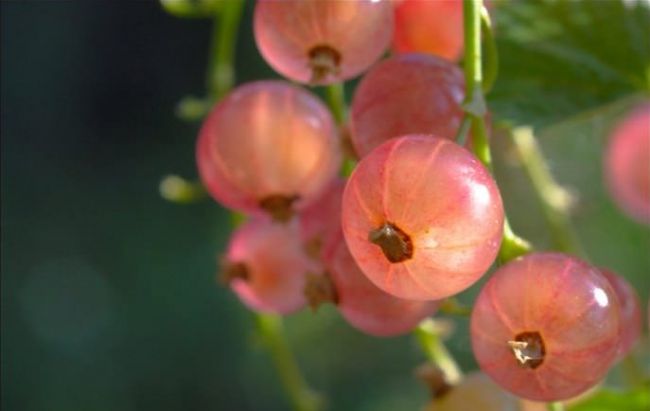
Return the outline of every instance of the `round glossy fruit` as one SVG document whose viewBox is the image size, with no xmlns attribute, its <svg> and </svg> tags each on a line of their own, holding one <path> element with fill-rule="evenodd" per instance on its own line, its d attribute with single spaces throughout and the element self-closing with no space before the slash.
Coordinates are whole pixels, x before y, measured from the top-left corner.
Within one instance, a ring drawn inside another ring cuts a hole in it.
<svg viewBox="0 0 650 411">
<path fill-rule="evenodd" d="M 560 253 L 533 253 L 512 261 L 498 269 L 484 286 L 476 300 L 471 318 L 471 336 L 473 351 L 481 369 L 501 386 L 518 396 L 537 401 L 556 401 L 571 398 L 595 385 L 606 375 L 616 356 L 620 339 L 620 314 L 618 302 L 608 281 L 598 270 L 575 258 Z"/>
<path fill-rule="evenodd" d="M 617 125 L 609 139 L 609 143 L 604 157 L 605 163 L 604 167 L 606 184 L 615 203 L 629 216 L 642 223 L 650 224 L 650 102 L 638 108 Z"/>
<path fill-rule="evenodd" d="M 306 255 L 298 238 L 297 227 L 293 225 L 286 225 L 273 222 L 269 219 L 256 219 L 248 222 L 236 230 L 232 235 L 226 255 L 222 262 L 222 277 L 230 286 L 244 304 L 254 311 L 271 312 L 285 314 L 300 310 L 306 303 L 303 291 L 306 283 L 307 274 L 321 269 Z"/>
<path fill-rule="evenodd" d="M 612 287 L 618 300 L 621 314 L 621 330 L 620 343 L 618 356 L 619 360 L 629 353 L 635 344 L 639 339 L 642 329 L 642 318 L 640 300 L 634 288 L 621 276 L 616 274 L 609 270 L 603 269 L 600 271 L 607 279 Z"/>
<path fill-rule="evenodd" d="M 351 108 L 351 136 L 354 147 L 360 157 L 365 156 L 373 149 L 391 138 L 407 134 L 432 134 L 443 138 L 454 139 L 461 123 L 464 113 L 461 104 L 464 97 L 464 79 L 461 71 L 455 64 L 434 56 L 414 53 L 395 56 L 381 62 L 372 68 L 363 78 L 355 92 Z"/>
<path fill-rule="evenodd" d="M 343 317 L 354 327 L 365 333 L 376 336 L 394 336 L 407 333 L 417 326 L 420 321 L 434 313 L 440 304 L 436 301 L 411 301 L 397 298 L 379 289 L 361 272 L 341 236 L 338 245 L 332 255 L 328 265 L 329 274 L 334 286 L 337 298 L 337 306 Z"/>
<path fill-rule="evenodd" d="M 437 0 L 433 1 L 411 0 L 403 0 L 395 7 L 395 28 L 393 42 L 393 50 L 397 52 L 419 52 L 428 53 L 442 57 L 451 61 L 456 61 L 460 58 L 463 48 L 463 9 L 462 0 Z"/>
<path fill-rule="evenodd" d="M 450 141 L 428 135 L 411 135 L 390 140 L 377 148 L 361 160 L 348 181 L 343 198 L 342 225 L 346 241 L 360 268 L 373 283 L 384 291 L 401 298 L 417 300 L 437 300 L 460 292 L 478 280 L 494 261 L 501 242 L 504 212 L 500 195 L 494 180 L 478 159 L 465 149 Z"/>
<path fill-rule="evenodd" d="M 387 0 L 367 0 L 345 1 L 317 0 L 258 0 L 254 14 L 254 33 L 258 48 L 265 60 L 278 72 L 289 79 L 303 83 L 328 84 L 349 79 L 358 75 L 379 59 L 389 45 L 393 30 L 393 13 L 392 4 Z"/>
<path fill-rule="evenodd" d="M 201 179 L 212 196 L 225 206 L 247 213 L 257 214 L 266 212 L 279 220 L 287 220 L 297 210 L 316 197 L 320 192 L 336 175 L 341 157 L 337 131 L 330 113 L 317 97 L 300 88 L 281 81 L 259 81 L 240 86 L 217 105 L 208 116 L 200 132 L 197 147 L 197 161 Z"/>
</svg>

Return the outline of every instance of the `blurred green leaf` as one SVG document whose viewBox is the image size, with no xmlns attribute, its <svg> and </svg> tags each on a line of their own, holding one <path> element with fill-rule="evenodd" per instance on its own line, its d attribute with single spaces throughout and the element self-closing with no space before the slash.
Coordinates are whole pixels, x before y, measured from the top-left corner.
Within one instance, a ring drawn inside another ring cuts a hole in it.
<svg viewBox="0 0 650 411">
<path fill-rule="evenodd" d="M 584 1 L 552 0 L 502 2 L 496 14 L 497 19 L 496 30 L 500 62 L 500 73 L 495 87 L 490 96 L 490 106 L 497 116 L 519 124 L 538 126 L 548 125 L 586 110 L 607 104 L 625 95 L 641 91 L 650 92 L 650 5 L 646 2 L 625 2 L 618 0 Z"/>
<path fill-rule="evenodd" d="M 186 18 L 200 18 L 213 17 L 218 12 L 224 0 L 160 0 L 161 5 L 165 11 L 177 17 Z"/>
<path fill-rule="evenodd" d="M 631 391 L 616 391 L 609 389 L 605 389 L 601 390 L 596 394 L 584 401 L 569 407 L 569 411 L 611 411 L 615 410 L 636 411 L 646 411 L 650 409 L 650 391 L 649 387 L 644 387 Z"/>
</svg>

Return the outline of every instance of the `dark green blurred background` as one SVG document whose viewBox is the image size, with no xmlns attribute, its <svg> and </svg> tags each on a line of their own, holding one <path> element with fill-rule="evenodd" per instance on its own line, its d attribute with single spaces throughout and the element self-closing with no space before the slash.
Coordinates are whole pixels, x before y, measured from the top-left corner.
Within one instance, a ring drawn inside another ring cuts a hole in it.
<svg viewBox="0 0 650 411">
<path fill-rule="evenodd" d="M 211 25 L 207 20 L 180 20 L 164 13 L 157 2 L 2 1 L 2 112 L 2 388 L 3 410 L 283 410 L 289 408 L 270 361 L 254 335 L 252 317 L 231 294 L 215 284 L 216 256 L 224 247 L 230 229 L 227 212 L 210 200 L 183 206 L 166 203 L 158 194 L 159 179 L 168 172 L 195 178 L 194 143 L 198 125 L 185 123 L 173 116 L 176 103 L 187 94 L 202 95 Z M 507 93 L 527 85 L 508 81 L 533 75 L 539 90 L 554 91 L 563 78 L 555 73 L 534 73 L 505 55 L 502 78 L 494 92 L 496 114 L 509 113 L 524 122 L 535 111 L 517 112 L 532 102 L 544 108 L 539 136 L 556 177 L 580 196 L 573 218 L 593 262 L 620 271 L 635 285 L 645 304 L 650 290 L 650 230 L 628 220 L 611 204 L 602 188 L 600 156 L 611 124 L 643 97 L 632 88 L 620 87 L 603 97 L 596 78 L 593 92 L 575 104 L 572 90 L 543 104 L 545 96 L 519 95 L 520 104 Z M 412 376 L 412 368 L 424 360 L 410 336 L 382 340 L 365 336 L 345 325 L 332 308 L 324 308 L 315 315 L 307 311 L 287 318 L 288 335 L 309 382 L 329 397 L 330 410 L 416 410 L 426 400 L 426 391 Z M 548 233 L 527 181 L 505 139 L 494 139 L 498 177 L 513 226 L 542 249 L 550 246 Z M 247 2 L 237 54 L 238 82 L 274 76 L 255 50 L 250 23 L 252 2 Z M 459 320 L 451 348 L 465 370 L 475 366 L 469 347 L 466 320 Z M 503 50 L 515 52 L 518 43 L 504 32 Z M 549 114 L 558 101 L 573 105 L 561 109 L 566 118 Z M 579 78 L 592 68 L 570 63 Z M 461 296 L 469 302 L 479 289 L 477 285 Z"/>
</svg>

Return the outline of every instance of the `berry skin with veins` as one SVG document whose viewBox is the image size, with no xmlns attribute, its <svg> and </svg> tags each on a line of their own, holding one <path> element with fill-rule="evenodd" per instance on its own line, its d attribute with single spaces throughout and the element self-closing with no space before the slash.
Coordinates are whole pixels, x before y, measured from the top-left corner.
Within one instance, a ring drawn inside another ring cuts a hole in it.
<svg viewBox="0 0 650 411">
<path fill-rule="evenodd" d="M 267 219 L 253 219 L 240 227 L 232 235 L 226 255 L 222 261 L 222 280 L 228 284 L 243 303 L 253 311 L 287 314 L 299 310 L 305 306 L 306 302 L 303 291 L 308 273 L 320 271 L 320 266 L 311 260 L 304 252 L 298 237 L 296 224 L 280 224 Z"/>
<path fill-rule="evenodd" d="M 462 121 L 464 113 L 461 106 L 464 96 L 464 82 L 463 73 L 456 65 L 441 58 L 424 54 L 410 53 L 391 57 L 377 64 L 363 77 L 354 94 L 351 107 L 351 135 L 353 144 L 358 155 L 362 157 L 381 144 L 393 137 L 409 134 L 431 134 L 453 140 Z"/>
<path fill-rule="evenodd" d="M 240 86 L 218 103 L 206 119 L 200 132 L 196 152 L 199 174 L 209 193 L 224 206 L 249 214 L 267 214 L 280 221 L 285 221 L 319 195 L 324 188 L 336 175 L 341 159 L 337 130 L 331 115 L 322 102 L 309 92 L 283 81 L 257 81 Z"/>
<path fill-rule="evenodd" d="M 264 59 L 279 73 L 288 78 L 297 82 L 323 85 L 347 80 L 360 74 L 377 61 L 389 46 L 393 31 L 393 8 L 389 0 L 366 0 L 344 1 L 318 0 L 257 0 L 254 13 L 254 33 L 257 46 Z"/>
<path fill-rule="evenodd" d="M 481 369 L 503 388 L 522 398 L 538 401 L 557 401 L 572 398 L 597 384 L 607 373 L 617 355 L 620 339 L 620 313 L 618 301 L 607 279 L 595 268 L 574 257 L 557 253 L 532 253 L 508 263 L 497 270 L 484 286 L 476 300 L 472 314 L 470 328 L 473 351 Z"/>
<path fill-rule="evenodd" d="M 346 241 L 354 258 L 363 272 L 377 287 L 397 297 L 415 300 L 438 300 L 460 292 L 476 282 L 487 270 L 495 259 L 502 237 L 504 212 L 500 195 L 494 179 L 477 158 L 465 149 L 450 141 L 429 135 L 410 135 L 390 140 L 378 147 L 362 159 L 350 177 L 343 196 L 342 226 Z"/>
<path fill-rule="evenodd" d="M 367 334 L 379 337 L 388 337 L 406 334 L 412 330 L 425 318 L 431 315 L 438 309 L 439 305 L 438 301 L 412 301 L 397 298 L 379 289 L 361 272 L 349 251 L 339 232 L 339 237 L 335 248 L 330 255 L 326 264 L 328 269 L 328 277 L 333 285 L 332 291 L 336 294 L 325 300 L 335 302 L 341 314 L 350 325 Z M 317 307 L 320 301 L 313 301 Z"/>
<path fill-rule="evenodd" d="M 618 359 L 621 359 L 630 352 L 637 341 L 638 341 L 642 331 L 642 318 L 640 300 L 635 290 L 626 279 L 607 269 L 601 269 L 601 273 L 606 277 L 612 287 L 619 302 L 621 317 L 621 336 Z"/>
<path fill-rule="evenodd" d="M 604 157 L 604 169 L 606 186 L 613 200 L 624 213 L 638 222 L 643 224 L 650 225 L 650 102 L 647 102 L 632 112 L 617 125 L 610 137 Z"/>
</svg>

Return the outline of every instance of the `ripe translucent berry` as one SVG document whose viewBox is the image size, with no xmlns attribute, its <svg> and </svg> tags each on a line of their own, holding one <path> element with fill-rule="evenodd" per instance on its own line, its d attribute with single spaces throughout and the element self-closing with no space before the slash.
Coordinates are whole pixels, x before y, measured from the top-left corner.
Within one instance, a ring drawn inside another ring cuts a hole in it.
<svg viewBox="0 0 650 411">
<path fill-rule="evenodd" d="M 411 135 L 389 140 L 362 159 L 350 177 L 343 196 L 342 226 L 346 241 L 360 268 L 373 283 L 386 292 L 401 298 L 417 300 L 437 300 L 457 293 L 468 287 L 480 278 L 494 261 L 501 242 L 504 212 L 499 191 L 491 175 L 471 153 L 451 141 L 428 135 Z"/>
<path fill-rule="evenodd" d="M 339 235 L 341 230 L 341 205 L 343 193 L 346 181 L 338 178 L 331 182 L 318 198 L 298 214 L 300 230 L 300 236 L 309 255 L 315 258 L 319 258 L 322 249 L 325 243 L 332 241 L 332 237 Z"/>
<path fill-rule="evenodd" d="M 537 401 L 556 401 L 571 398 L 598 383 L 606 374 L 616 356 L 620 338 L 620 311 L 614 292 L 606 278 L 596 269 L 575 258 L 557 253 L 534 253 L 512 261 L 497 270 L 482 289 L 474 305 L 470 326 L 473 351 L 481 369 L 502 387 L 521 397 Z"/>
<path fill-rule="evenodd" d="M 379 59 L 389 45 L 393 30 L 393 13 L 392 4 L 387 0 L 367 0 L 345 1 L 317 0 L 258 0 L 254 14 L 254 33 L 258 48 L 265 60 L 278 72 L 289 79 L 303 83 L 328 84 L 349 79 L 358 75 Z"/>
<path fill-rule="evenodd" d="M 327 263 L 328 277 L 331 281 L 334 294 L 323 299 L 335 302 L 340 312 L 349 324 L 363 332 L 372 335 L 382 337 L 395 336 L 407 333 L 413 329 L 421 321 L 435 312 L 440 304 L 436 301 L 411 301 L 397 298 L 384 292 L 371 283 L 358 267 L 339 232 L 339 240 Z M 311 303 L 317 305 L 319 301 L 313 301 L 312 297 Z"/>
<path fill-rule="evenodd" d="M 217 105 L 206 119 L 200 132 L 197 147 L 197 161 L 201 179 L 212 196 L 223 205 L 243 212 L 257 214 L 266 212 L 278 220 L 287 220 L 297 210 L 316 197 L 320 192 L 336 175 L 341 157 L 336 127 L 329 112 L 319 99 L 302 89 L 281 81 L 259 81 L 240 86 Z"/>
<path fill-rule="evenodd" d="M 620 343 L 618 356 L 619 360 L 629 353 L 641 335 L 642 327 L 642 318 L 640 300 L 634 288 L 621 276 L 607 269 L 602 269 L 601 272 L 608 280 L 614 291 L 619 303 L 621 318 L 621 330 Z"/>
<path fill-rule="evenodd" d="M 463 48 L 464 41 L 463 30 L 463 9 L 462 0 L 441 0 L 433 1 L 411 0 L 404 0 L 395 6 L 395 28 L 393 42 L 393 50 L 397 52 L 419 52 L 428 53 L 439 56 L 451 61 L 456 61 L 460 58 Z"/>
<path fill-rule="evenodd" d="M 381 62 L 372 68 L 363 78 L 354 94 L 351 107 L 351 136 L 354 147 L 360 157 L 365 156 L 373 149 L 391 138 L 407 134 L 433 134 L 439 137 L 453 139 L 456 135 L 464 114 L 461 104 L 464 97 L 464 81 L 462 72 L 456 65 L 437 57 L 423 54 L 405 54 L 392 57 Z"/>
<path fill-rule="evenodd" d="M 615 203 L 629 216 L 642 223 L 650 224 L 650 103 L 646 103 L 634 111 L 619 123 L 611 134 L 604 158 L 604 166 L 606 185 Z"/>
<path fill-rule="evenodd" d="M 232 235 L 227 252 L 222 262 L 222 279 L 227 282 L 243 303 L 251 309 L 257 311 L 287 314 L 301 309 L 306 303 L 303 291 L 305 286 L 307 273 L 317 272 L 321 269 L 304 253 L 295 224 L 287 225 L 276 223 L 268 219 L 253 219 L 237 229 Z"/>
</svg>

